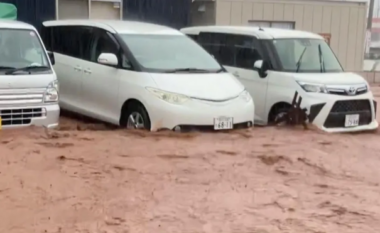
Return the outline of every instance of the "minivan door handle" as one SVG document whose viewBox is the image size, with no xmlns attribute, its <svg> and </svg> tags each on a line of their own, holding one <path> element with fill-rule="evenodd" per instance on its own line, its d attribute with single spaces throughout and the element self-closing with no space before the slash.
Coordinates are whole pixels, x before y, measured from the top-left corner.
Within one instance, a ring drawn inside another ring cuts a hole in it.
<svg viewBox="0 0 380 233">
<path fill-rule="evenodd" d="M 236 77 L 240 77 L 239 73 L 236 71 L 232 74 Z"/>
<path fill-rule="evenodd" d="M 82 71 L 82 68 L 80 66 L 76 66 L 75 68 L 74 66 L 74 70 L 78 71 Z"/>
<path fill-rule="evenodd" d="M 92 73 L 90 69 L 84 69 L 84 72 L 90 74 Z"/>
</svg>

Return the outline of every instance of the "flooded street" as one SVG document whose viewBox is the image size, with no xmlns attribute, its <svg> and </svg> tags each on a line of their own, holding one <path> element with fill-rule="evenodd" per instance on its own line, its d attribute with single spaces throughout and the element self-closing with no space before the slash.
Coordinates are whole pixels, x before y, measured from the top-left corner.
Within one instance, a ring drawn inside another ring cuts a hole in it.
<svg viewBox="0 0 380 233">
<path fill-rule="evenodd" d="M 0 133 L 0 233 L 153 233 L 157 232 L 174 233 L 330 233 L 335 232 L 356 233 L 380 232 L 380 132 L 356 134 L 327 134 L 314 129 L 305 131 L 301 128 L 263 127 L 229 133 L 188 134 L 131 132 L 109 129 L 101 125 L 88 124 L 63 117 L 61 130 L 47 132 L 39 128 L 30 128 L 18 130 L 5 130 Z M 380 96 L 380 87 L 373 90 Z"/>
</svg>

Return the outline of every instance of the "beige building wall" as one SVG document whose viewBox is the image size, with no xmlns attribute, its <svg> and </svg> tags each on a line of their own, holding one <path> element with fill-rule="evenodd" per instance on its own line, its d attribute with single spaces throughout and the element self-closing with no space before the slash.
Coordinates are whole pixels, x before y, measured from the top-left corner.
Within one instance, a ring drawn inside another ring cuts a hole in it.
<svg viewBox="0 0 380 233">
<path fill-rule="evenodd" d="M 111 19 L 109 20 L 116 19 L 122 19 L 122 0 L 56 0 L 56 15 L 57 19 Z"/>
<path fill-rule="evenodd" d="M 215 20 L 215 24 L 220 25 L 248 25 L 249 20 L 280 21 L 290 21 L 295 22 L 295 29 L 309 31 L 316 33 L 324 33 L 331 34 L 331 38 L 330 45 L 336 54 L 344 68 L 351 71 L 357 71 L 362 70 L 364 55 L 364 45 L 366 18 L 366 3 L 350 2 L 323 1 L 310 1 L 300 0 L 296 1 L 288 0 L 216 0 Z"/>
</svg>

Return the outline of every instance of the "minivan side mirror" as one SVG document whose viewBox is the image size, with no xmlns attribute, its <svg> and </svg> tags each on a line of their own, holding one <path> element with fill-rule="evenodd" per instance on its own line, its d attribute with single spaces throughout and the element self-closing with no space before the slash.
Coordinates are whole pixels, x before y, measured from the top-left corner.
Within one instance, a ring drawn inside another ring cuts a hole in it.
<svg viewBox="0 0 380 233">
<path fill-rule="evenodd" d="M 49 51 L 47 51 L 47 53 L 51 63 L 51 65 L 55 65 L 55 57 L 53 52 Z"/>
<path fill-rule="evenodd" d="M 111 53 L 101 53 L 98 58 L 97 61 L 99 63 L 104 65 L 117 66 L 118 64 L 118 59 L 116 55 Z"/>
<path fill-rule="evenodd" d="M 259 70 L 262 69 L 263 65 L 263 60 L 258 60 L 254 62 L 254 68 L 255 70 Z"/>
<path fill-rule="evenodd" d="M 253 70 L 256 70 L 261 78 L 265 78 L 267 75 L 267 71 L 269 67 L 267 62 L 264 60 L 259 60 L 255 61 L 253 66 Z"/>
</svg>

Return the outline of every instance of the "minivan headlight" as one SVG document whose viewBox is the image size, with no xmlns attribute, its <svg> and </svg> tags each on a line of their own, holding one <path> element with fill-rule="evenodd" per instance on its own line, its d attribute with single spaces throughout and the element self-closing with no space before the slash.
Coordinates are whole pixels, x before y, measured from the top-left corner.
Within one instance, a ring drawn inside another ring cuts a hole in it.
<svg viewBox="0 0 380 233">
<path fill-rule="evenodd" d="M 46 89 L 44 97 L 44 102 L 58 102 L 59 98 L 59 87 L 58 80 L 55 80 L 50 83 L 49 84 Z"/>
<path fill-rule="evenodd" d="M 245 101 L 247 102 L 251 101 L 252 98 L 249 92 L 245 90 L 238 96 L 241 98 Z"/>
<path fill-rule="evenodd" d="M 321 93 L 328 93 L 327 89 L 326 89 L 325 85 L 321 84 L 308 83 L 300 82 L 297 81 L 297 82 L 306 92 Z"/>
<path fill-rule="evenodd" d="M 170 103 L 177 104 L 182 104 L 190 99 L 189 97 L 184 95 L 170 92 L 165 91 L 150 87 L 146 87 L 146 88 L 149 92 L 153 94 L 157 97 L 161 99 Z"/>
</svg>

